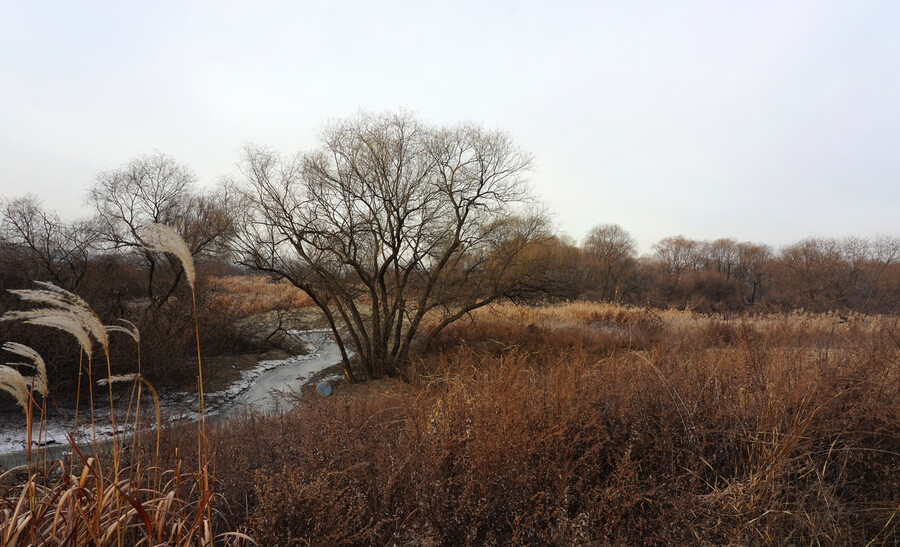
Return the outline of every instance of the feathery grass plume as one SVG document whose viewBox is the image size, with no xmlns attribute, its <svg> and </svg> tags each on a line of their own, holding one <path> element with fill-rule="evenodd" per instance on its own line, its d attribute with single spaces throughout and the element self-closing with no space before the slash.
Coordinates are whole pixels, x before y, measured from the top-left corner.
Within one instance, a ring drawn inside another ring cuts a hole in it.
<svg viewBox="0 0 900 547">
<path fill-rule="evenodd" d="M 167 252 L 174 255 L 180 260 L 190 287 L 197 347 L 198 379 L 198 410 L 199 414 L 198 447 L 198 469 L 203 477 L 202 494 L 211 493 L 210 487 L 208 463 L 208 442 L 206 434 L 206 425 L 202 361 L 200 351 L 200 341 L 199 324 L 195 291 L 195 270 L 192 256 L 189 248 L 181 236 L 170 227 L 160 224 L 148 224 L 143 227 L 145 246 L 149 251 Z M 206 508 L 208 521 L 212 522 L 212 513 L 211 506 L 207 504 Z"/>
<path fill-rule="evenodd" d="M 192 256 L 189 248 L 182 237 L 170 227 L 160 224 L 151 223 L 143 226 L 142 231 L 146 249 L 150 251 L 166 252 L 174 255 L 180 260 L 191 290 L 196 341 L 197 340 L 199 429 L 198 434 L 198 469 L 204 478 L 201 494 L 212 493 L 209 486 L 207 444 L 202 362 L 200 352 L 200 339 L 195 290 L 195 270 Z M 211 506 L 207 504 L 206 508 L 208 521 L 212 521 L 212 513 Z"/>
<path fill-rule="evenodd" d="M 104 350 L 108 350 L 108 338 L 101 320 L 89 305 L 80 297 L 49 282 L 38 281 L 34 283 L 42 289 L 31 289 L 9 290 L 13 294 L 19 296 L 22 300 L 42 304 L 46 304 L 59 309 L 68 311 L 78 316 L 83 328 L 88 332 L 103 346 Z"/>
<path fill-rule="evenodd" d="M 101 379 L 97 381 L 97 385 L 103 385 L 136 381 L 141 381 L 143 377 L 139 374 L 133 373 L 131 374 L 113 375 L 108 378 Z"/>
<path fill-rule="evenodd" d="M 31 365 L 36 371 L 34 389 L 43 396 L 46 396 L 48 391 L 48 383 L 47 378 L 46 365 L 43 359 L 37 351 L 26 345 L 14 342 L 6 342 L 2 347 L 3 350 L 26 358 L 31 361 Z"/>
<path fill-rule="evenodd" d="M 92 353 L 92 346 L 89 333 L 84 326 L 81 315 L 68 310 L 48 308 L 38 309 L 39 310 L 13 311 L 7 312 L 0 317 L 0 321 L 21 320 L 29 324 L 54 328 L 68 333 L 75 337 L 84 352 L 90 360 Z"/>
<path fill-rule="evenodd" d="M 9 393 L 13 396 L 21 407 L 27 412 L 28 406 L 27 385 L 23 376 L 16 370 L 10 367 L 4 365 L 0 365 L 0 389 Z"/>
<path fill-rule="evenodd" d="M 119 319 L 119 321 L 126 324 L 128 326 L 110 325 L 105 325 L 104 327 L 108 333 L 111 332 L 120 332 L 129 335 L 138 345 L 140 342 L 140 333 L 136 325 L 129 321 L 124 319 Z"/>
<path fill-rule="evenodd" d="M 77 295 L 49 282 L 41 281 L 35 281 L 34 284 L 42 288 L 40 290 L 32 289 L 24 289 L 10 290 L 9 292 L 20 296 L 22 299 L 38 303 L 43 303 L 62 308 L 80 307 L 81 308 L 89 308 L 87 302 Z"/>
<path fill-rule="evenodd" d="M 145 248 L 150 251 L 165 252 L 175 255 L 181 263 L 189 283 L 192 289 L 194 288 L 195 278 L 195 272 L 193 260 L 190 250 L 184 240 L 175 230 L 168 226 L 161 224 L 151 223 L 143 226 L 142 235 L 145 241 Z"/>
</svg>

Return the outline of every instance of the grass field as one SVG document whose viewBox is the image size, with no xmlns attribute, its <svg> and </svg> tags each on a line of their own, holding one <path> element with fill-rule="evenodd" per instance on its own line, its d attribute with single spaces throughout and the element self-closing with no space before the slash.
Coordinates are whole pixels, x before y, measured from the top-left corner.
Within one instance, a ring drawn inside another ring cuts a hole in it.
<svg viewBox="0 0 900 547">
<path fill-rule="evenodd" d="M 245 527 L 261 544 L 609 544 L 757 543 L 894 544 L 900 539 L 900 333 L 896 317 L 796 314 L 730 318 L 587 303 L 536 307 L 496 306 L 452 327 L 404 378 L 342 387 L 335 398 L 303 400 L 294 411 L 275 417 L 250 416 L 211 431 L 218 491 L 229 503 L 228 521 Z M 172 434 L 166 443 L 188 459 L 191 447 Z"/>
</svg>

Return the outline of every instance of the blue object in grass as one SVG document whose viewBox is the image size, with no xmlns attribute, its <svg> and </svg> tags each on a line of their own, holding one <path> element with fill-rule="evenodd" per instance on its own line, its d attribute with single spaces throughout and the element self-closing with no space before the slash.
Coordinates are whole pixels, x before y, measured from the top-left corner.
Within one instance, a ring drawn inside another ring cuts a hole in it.
<svg viewBox="0 0 900 547">
<path fill-rule="evenodd" d="M 329 383 L 325 382 L 321 382 L 316 385 L 316 390 L 319 395 L 327 397 L 332 395 L 334 391 L 333 386 Z"/>
</svg>

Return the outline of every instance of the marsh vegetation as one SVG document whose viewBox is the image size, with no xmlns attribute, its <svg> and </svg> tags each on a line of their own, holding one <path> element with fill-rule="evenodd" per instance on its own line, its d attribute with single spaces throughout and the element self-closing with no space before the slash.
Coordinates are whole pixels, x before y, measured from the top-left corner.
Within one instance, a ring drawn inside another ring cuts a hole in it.
<svg viewBox="0 0 900 547">
<path fill-rule="evenodd" d="M 25 415 L 26 468 L 0 471 L 0 543 L 5 544 L 396 544 L 400 545 L 777 543 L 894 544 L 900 536 L 900 237 L 808 239 L 778 250 L 753 242 L 666 237 L 643 257 L 623 227 L 599 224 L 580 244 L 556 234 L 526 182 L 531 159 L 504 134 L 471 126 L 433 127 L 406 113 L 360 114 L 326 127 L 319 148 L 289 158 L 259 146 L 245 149 L 238 174 L 213 189 L 199 190 L 189 168 L 162 154 L 145 155 L 99 175 L 88 196 L 96 216 L 88 222 L 66 223 L 30 196 L 3 201 L 0 275 L 3 349 L 21 361 L 0 366 L 0 409 Z M 208 394 L 228 387 L 259 360 L 300 353 L 296 330 L 324 329 L 334 342 L 333 397 L 292 392 L 279 412 L 240 412 L 208 423 Z M 93 435 L 65 456 L 50 456 L 44 445 L 46 417 L 57 405 L 72 410 Z M 170 424 L 158 401 L 174 391 L 193 395 L 195 422 Z M 112 436 L 96 435 L 101 406 L 112 423 Z M 117 435 L 116 419 L 129 423 L 130 435 Z"/>
</svg>

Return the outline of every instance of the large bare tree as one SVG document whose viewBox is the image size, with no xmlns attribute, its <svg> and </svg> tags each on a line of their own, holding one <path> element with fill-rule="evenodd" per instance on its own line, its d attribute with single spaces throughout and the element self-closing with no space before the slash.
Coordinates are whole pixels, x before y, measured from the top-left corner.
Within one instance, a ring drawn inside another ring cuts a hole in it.
<svg viewBox="0 0 900 547">
<path fill-rule="evenodd" d="M 532 201 L 525 182 L 532 158 L 515 146 L 507 134 L 470 125 L 435 128 L 406 113 L 364 114 L 326 126 L 318 149 L 286 159 L 264 148 L 246 147 L 241 167 L 247 202 L 241 209 L 248 215 L 240 222 L 239 251 L 244 264 L 281 276 L 308 293 L 322 311 L 336 337 L 344 360 L 345 373 L 352 382 L 356 379 L 348 361 L 352 351 L 358 355 L 364 377 L 392 376 L 407 359 L 418 337 L 425 346 L 446 326 L 477 308 L 501 298 L 532 291 L 541 273 L 531 271 L 524 262 L 536 242 L 548 236 L 542 215 L 522 213 Z"/>
</svg>

